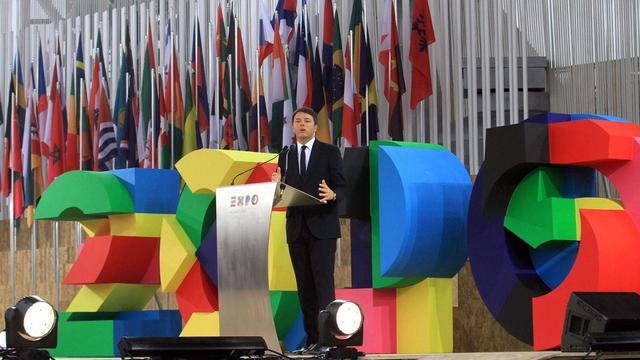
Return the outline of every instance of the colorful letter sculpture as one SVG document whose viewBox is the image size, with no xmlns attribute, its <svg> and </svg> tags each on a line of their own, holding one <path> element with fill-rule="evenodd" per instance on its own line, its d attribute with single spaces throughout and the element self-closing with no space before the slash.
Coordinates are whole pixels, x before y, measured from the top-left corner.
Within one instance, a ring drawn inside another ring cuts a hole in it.
<svg viewBox="0 0 640 360">
<path fill-rule="evenodd" d="M 375 141 L 370 144 L 369 154 L 370 172 L 370 206 L 371 214 L 370 239 L 366 221 L 352 219 L 352 267 L 354 283 L 365 284 L 370 281 L 373 289 L 367 293 L 375 304 L 393 304 L 395 316 L 380 317 L 379 313 L 365 308 L 366 323 L 373 322 L 381 326 L 376 332 L 387 340 L 395 335 L 395 341 L 385 341 L 365 334 L 365 345 L 362 349 L 367 352 L 393 352 L 404 353 L 449 352 L 453 350 L 451 279 L 463 265 L 467 258 L 466 237 L 467 211 L 471 188 L 471 180 L 462 163 L 451 153 L 439 145 L 384 141 Z M 362 275 L 368 273 L 369 280 Z M 393 290 L 390 294 L 382 290 Z"/>
<path fill-rule="evenodd" d="M 640 291 L 640 264 L 635 258 L 640 250 L 640 196 L 635 183 L 640 173 L 640 127 L 620 118 L 583 114 L 546 114 L 527 119 L 523 123 L 488 130 L 485 160 L 474 185 L 469 207 L 468 244 L 472 271 L 481 296 L 496 320 L 512 335 L 539 350 L 559 348 L 566 306 L 570 293 L 576 291 Z M 609 199 L 595 197 L 595 170 L 608 177 L 620 193 L 623 206 Z"/>
<path fill-rule="evenodd" d="M 276 166 L 273 154 L 218 150 L 196 150 L 176 163 L 177 171 L 144 169 L 120 170 L 102 173 L 75 171 L 59 176 L 43 195 L 36 212 L 38 219 L 79 221 L 89 237 L 82 246 L 77 260 L 65 278 L 65 284 L 84 285 L 61 317 L 59 347 L 52 352 L 58 356 L 118 356 L 115 344 L 120 336 L 220 336 L 217 285 L 216 187 L 230 184 L 235 176 L 249 169 L 235 180 L 236 184 L 269 181 Z M 451 280 L 467 258 L 466 240 L 467 210 L 471 189 L 471 181 L 461 162 L 447 150 L 437 145 L 394 142 L 373 142 L 369 151 L 372 226 L 366 219 L 354 220 L 352 227 L 353 270 L 359 279 L 355 289 L 340 289 L 337 296 L 358 301 L 365 313 L 365 343 L 360 350 L 372 353 L 452 352 L 452 319 Z M 276 209 L 272 215 L 268 258 L 272 311 L 279 339 L 291 350 L 304 344 L 304 336 L 294 277 L 286 244 L 284 209 Z M 164 292 L 175 293 L 179 311 L 142 311 L 158 289 Z M 257 163 L 270 161 L 251 170 Z"/>
<path fill-rule="evenodd" d="M 37 219 L 79 221 L 89 236 L 81 247 L 76 261 L 64 279 L 64 283 L 82 285 L 69 306 L 60 316 L 58 348 L 52 350 L 52 355 L 58 356 L 107 357 L 118 356 L 117 341 L 123 336 L 178 336 L 182 325 L 179 311 L 142 311 L 157 290 L 161 281 L 159 257 L 162 245 L 160 239 L 160 224 L 164 221 L 174 219 L 180 191 L 180 179 L 176 171 L 130 169 L 104 173 L 81 171 L 68 172 L 58 177 L 43 194 L 35 214 Z"/>
</svg>

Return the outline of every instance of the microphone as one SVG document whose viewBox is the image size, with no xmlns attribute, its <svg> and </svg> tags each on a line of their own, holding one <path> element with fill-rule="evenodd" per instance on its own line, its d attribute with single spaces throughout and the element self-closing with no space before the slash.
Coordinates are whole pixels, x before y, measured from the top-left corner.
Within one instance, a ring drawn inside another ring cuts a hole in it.
<svg viewBox="0 0 640 360">
<path fill-rule="evenodd" d="M 285 169 L 282 170 L 282 174 L 281 183 L 280 188 L 281 186 L 281 191 L 283 191 L 285 187 L 286 174 L 288 169 L 288 153 L 285 159 Z M 294 146 L 293 144 L 288 147 L 289 148 L 285 147 L 287 150 L 284 152 L 293 151 L 295 150 L 295 144 Z"/>
<path fill-rule="evenodd" d="M 250 168 L 241 172 L 234 176 L 231 183 L 232 186 L 235 185 L 235 182 L 238 177 L 262 165 L 272 161 L 273 160 L 283 154 L 285 154 L 288 152 L 289 148 L 285 146 L 280 152 L 271 158 L 265 161 L 261 162 Z"/>
</svg>

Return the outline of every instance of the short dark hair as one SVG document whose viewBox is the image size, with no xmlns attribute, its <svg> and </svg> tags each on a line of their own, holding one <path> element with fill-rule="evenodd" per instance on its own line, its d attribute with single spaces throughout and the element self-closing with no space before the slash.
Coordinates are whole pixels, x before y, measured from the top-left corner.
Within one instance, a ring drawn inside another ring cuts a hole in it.
<svg viewBox="0 0 640 360">
<path fill-rule="evenodd" d="M 318 125 L 318 116 L 317 114 L 312 108 L 303 106 L 294 111 L 291 118 L 293 124 L 293 120 L 298 113 L 304 113 L 312 116 L 314 123 L 314 125 Z"/>
</svg>

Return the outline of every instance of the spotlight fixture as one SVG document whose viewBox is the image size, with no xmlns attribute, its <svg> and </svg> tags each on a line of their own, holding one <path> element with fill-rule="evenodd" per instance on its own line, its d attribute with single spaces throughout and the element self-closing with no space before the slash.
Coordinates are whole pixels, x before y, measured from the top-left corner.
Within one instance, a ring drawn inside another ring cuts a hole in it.
<svg viewBox="0 0 640 360">
<path fill-rule="evenodd" d="M 53 348 L 57 347 L 57 325 L 58 315 L 55 309 L 48 303 L 40 297 L 32 295 L 24 298 L 18 301 L 15 306 L 8 308 L 5 313 L 6 335 L 6 347 L 15 349 L 32 348 L 30 349 Z"/>
<path fill-rule="evenodd" d="M 355 302 L 344 300 L 336 300 L 328 305 L 326 309 L 321 311 L 319 315 L 319 345 L 329 347 L 327 357 L 333 359 L 356 359 L 363 354 L 350 346 L 359 346 L 363 344 L 363 325 L 364 317 L 360 308 Z"/>
</svg>

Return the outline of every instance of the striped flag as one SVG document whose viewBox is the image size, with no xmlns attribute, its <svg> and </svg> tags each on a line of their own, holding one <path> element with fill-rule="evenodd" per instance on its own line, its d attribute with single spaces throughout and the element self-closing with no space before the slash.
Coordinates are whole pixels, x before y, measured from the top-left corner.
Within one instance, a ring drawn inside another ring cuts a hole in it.
<svg viewBox="0 0 640 360">
<path fill-rule="evenodd" d="M 273 18 L 272 23 L 273 23 L 274 33 L 280 34 L 281 43 L 289 43 L 293 38 L 295 26 L 295 20 L 297 16 L 297 0 L 278 0 L 276 7 L 276 13 Z M 275 23 L 276 18 L 279 22 L 278 27 L 280 31 L 277 31 Z"/>
<path fill-rule="evenodd" d="M 298 25 L 298 32 L 296 44 L 296 49 L 294 57 L 294 63 L 297 67 L 297 77 L 295 99 L 297 109 L 304 106 L 305 107 L 311 107 L 312 99 L 312 90 L 311 86 L 312 82 L 311 65 L 311 58 L 306 36 L 307 29 L 304 21 L 300 21 Z"/>
<path fill-rule="evenodd" d="M 253 95 L 253 103 L 249 115 L 249 151 L 262 151 L 262 148 L 269 145 L 271 140 L 267 110 L 264 94 L 262 78 L 261 74 L 259 72 L 257 83 L 254 80 Z M 258 123 L 260 127 L 260 149 L 258 146 Z"/>
<path fill-rule="evenodd" d="M 343 59 L 343 55 L 341 35 L 339 20 L 336 11 L 334 22 L 332 50 L 332 65 L 330 87 L 331 102 L 332 106 L 331 117 L 333 133 L 333 142 L 337 144 L 342 134 L 342 128 L 343 108 L 346 85 L 346 81 L 351 82 L 351 77 L 345 77 L 345 71 Z M 353 111 L 353 99 L 351 99 L 351 111 Z"/>
<path fill-rule="evenodd" d="M 247 127 L 247 116 L 252 106 L 251 91 L 250 87 L 242 35 L 240 27 L 236 27 L 237 36 L 236 73 L 236 85 L 235 83 L 237 97 L 236 102 L 237 103 L 235 115 L 237 120 L 238 138 L 240 139 L 241 149 L 247 149 L 248 130 Z"/>
<path fill-rule="evenodd" d="M 273 41 L 274 33 L 273 28 L 269 20 L 269 15 L 266 2 L 269 0 L 258 0 L 259 2 L 260 19 L 259 20 L 259 45 L 259 53 L 258 57 L 259 67 L 261 67 L 264 60 L 266 58 L 272 53 L 273 49 Z"/>
<path fill-rule="evenodd" d="M 99 81 L 100 86 L 97 96 L 98 102 L 96 106 L 98 110 L 95 112 L 97 116 L 96 120 L 98 129 L 98 169 L 103 170 L 108 170 L 112 168 L 110 163 L 117 155 L 118 148 L 117 145 L 115 131 L 113 122 L 111 120 L 111 113 L 108 95 L 108 90 L 105 78 L 94 78 L 94 81 Z"/>
<path fill-rule="evenodd" d="M 344 105 L 342 113 L 342 119 L 341 128 L 342 136 L 345 141 L 344 143 L 346 147 L 358 146 L 357 133 L 356 129 L 357 119 L 354 107 L 354 97 L 353 78 L 350 49 L 349 43 L 347 43 L 346 52 L 344 87 Z"/>
<path fill-rule="evenodd" d="M 51 183 L 55 178 L 64 172 L 64 148 L 65 150 L 64 139 L 65 115 L 63 111 L 63 103 L 61 91 L 62 88 L 61 83 L 58 79 L 58 74 L 60 69 L 59 62 L 57 55 L 54 61 L 50 93 L 50 108 L 47 115 L 47 127 L 45 131 L 45 138 L 48 145 L 47 162 L 47 185 Z"/>
<path fill-rule="evenodd" d="M 191 79 L 191 74 L 189 74 L 185 79 L 185 110 L 186 116 L 183 133 L 182 154 L 185 155 L 197 149 L 202 147 L 202 144 L 198 142 L 199 136 L 198 125 L 196 115 L 196 109 L 193 104 L 192 87 L 190 83 L 196 79 Z"/>
<path fill-rule="evenodd" d="M 274 41 L 272 65 L 271 86 L 271 98 L 272 102 L 271 107 L 270 132 L 271 136 L 271 145 L 270 150 L 278 152 L 282 147 L 282 134 L 284 114 L 285 90 L 284 92 L 285 82 L 285 56 L 280 37 L 275 36 Z M 275 21 L 274 32 L 278 33 L 279 25 L 279 21 Z"/>
<path fill-rule="evenodd" d="M 193 98 L 195 101 L 196 107 L 197 121 L 199 132 L 200 142 L 203 142 L 202 138 L 206 138 L 207 131 L 209 130 L 209 107 L 205 69 L 205 64 L 203 54 L 203 49 L 201 37 L 199 19 L 196 20 L 192 42 L 191 69 L 194 74 L 194 79 Z"/>
<path fill-rule="evenodd" d="M 315 50 L 315 54 L 312 66 L 312 82 L 313 86 L 312 97 L 312 107 L 318 115 L 318 126 L 316 136 L 320 141 L 327 143 L 332 143 L 332 138 L 325 99 L 325 93 L 323 87 L 322 71 L 320 57 L 320 50 L 318 44 Z"/>
<path fill-rule="evenodd" d="M 402 103 L 401 99 L 402 95 L 405 91 L 405 86 L 402 68 L 402 61 L 395 19 L 395 11 L 392 0 L 385 0 L 384 12 L 391 15 L 388 17 L 384 17 L 380 38 L 379 61 L 383 66 L 384 70 L 384 94 L 389 104 L 388 132 L 393 140 L 403 140 L 403 126 Z"/>
</svg>

